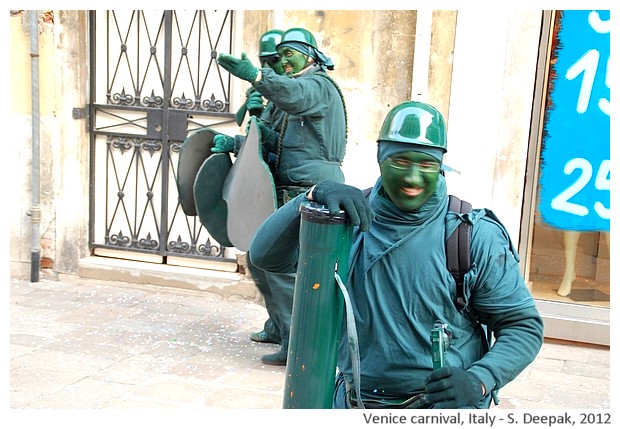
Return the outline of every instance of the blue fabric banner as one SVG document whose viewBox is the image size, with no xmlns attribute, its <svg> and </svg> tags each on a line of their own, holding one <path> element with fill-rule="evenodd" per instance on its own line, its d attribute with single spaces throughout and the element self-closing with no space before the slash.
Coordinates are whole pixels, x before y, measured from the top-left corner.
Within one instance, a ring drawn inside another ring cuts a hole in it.
<svg viewBox="0 0 620 429">
<path fill-rule="evenodd" d="M 553 56 L 556 61 L 550 74 L 550 101 L 547 106 L 541 161 L 540 192 L 540 211 L 543 221 L 560 229 L 584 231 L 609 231 L 610 219 L 610 76 L 608 72 L 610 49 L 610 11 L 562 10 L 560 25 Z"/>
</svg>

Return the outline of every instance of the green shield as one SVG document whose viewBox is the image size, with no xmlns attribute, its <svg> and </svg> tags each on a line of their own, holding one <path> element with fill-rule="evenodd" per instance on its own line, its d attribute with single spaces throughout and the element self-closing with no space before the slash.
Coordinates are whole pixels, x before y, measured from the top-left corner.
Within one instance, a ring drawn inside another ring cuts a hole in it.
<svg viewBox="0 0 620 429">
<path fill-rule="evenodd" d="M 212 155 L 211 149 L 214 145 L 213 139 L 216 134 L 222 134 L 209 128 L 202 128 L 193 133 L 185 139 L 180 148 L 177 172 L 177 184 L 179 199 L 184 213 L 189 216 L 196 216 L 197 214 L 193 189 L 196 176 L 204 161 Z"/>
<path fill-rule="evenodd" d="M 227 225 L 228 210 L 226 202 L 222 198 L 222 190 L 232 164 L 230 157 L 227 153 L 217 153 L 210 156 L 205 160 L 199 169 L 194 182 L 193 189 L 193 195 L 195 202 L 195 207 L 201 223 L 218 243 L 226 247 L 234 247 L 228 236 Z"/>
</svg>

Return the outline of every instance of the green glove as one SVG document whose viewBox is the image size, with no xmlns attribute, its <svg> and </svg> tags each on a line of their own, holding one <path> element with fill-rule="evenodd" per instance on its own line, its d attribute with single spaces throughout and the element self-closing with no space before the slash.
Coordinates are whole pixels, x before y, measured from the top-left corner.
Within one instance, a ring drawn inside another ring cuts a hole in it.
<svg viewBox="0 0 620 429">
<path fill-rule="evenodd" d="M 235 140 L 234 138 L 226 135 L 218 134 L 213 139 L 215 146 L 211 148 L 211 152 L 216 153 L 225 153 L 234 152 Z"/>
<path fill-rule="evenodd" d="M 474 375 L 459 367 L 445 366 L 432 372 L 427 378 L 425 383 L 426 399 L 429 403 L 434 403 L 434 408 L 449 409 L 453 409 L 474 406 L 478 404 L 483 398 L 483 391 L 481 383 Z"/>
<path fill-rule="evenodd" d="M 259 117 L 264 109 L 263 100 L 262 95 L 258 92 L 252 92 L 252 94 L 247 98 L 246 103 L 247 108 L 250 113 L 250 115 Z"/>
<path fill-rule="evenodd" d="M 259 118 L 255 116 L 251 116 L 250 119 L 245 127 L 245 134 L 247 135 L 250 131 L 250 125 L 252 125 L 252 119 L 256 124 L 260 133 L 260 140 L 262 144 L 269 145 L 273 144 L 273 143 L 277 137 L 277 133 L 266 124 Z"/>
<path fill-rule="evenodd" d="M 264 122 L 257 118 L 256 123 L 259 129 L 261 136 L 261 141 L 264 142 L 268 141 L 269 136 L 274 132 L 271 128 L 264 123 Z"/>
<path fill-rule="evenodd" d="M 258 69 L 252 65 L 251 61 L 248 58 L 245 53 L 242 53 L 241 60 L 231 55 L 220 53 L 217 59 L 217 63 L 226 70 L 235 76 L 252 83 L 254 82 L 258 74 Z"/>
<path fill-rule="evenodd" d="M 239 108 L 235 115 L 236 124 L 240 126 L 243 122 L 248 109 L 247 108 L 247 103 L 249 98 L 252 94 L 256 92 L 256 90 L 252 87 L 251 87 L 246 90 L 246 99 L 245 103 Z M 262 109 L 261 112 L 262 114 Z"/>
<path fill-rule="evenodd" d="M 341 208 L 347 213 L 353 225 L 357 226 L 359 225 L 362 231 L 367 231 L 374 216 L 367 199 L 360 189 L 330 180 L 326 180 L 317 184 L 312 191 L 312 199 L 315 201 L 328 207 L 331 214 L 335 215 L 339 213 Z"/>
</svg>

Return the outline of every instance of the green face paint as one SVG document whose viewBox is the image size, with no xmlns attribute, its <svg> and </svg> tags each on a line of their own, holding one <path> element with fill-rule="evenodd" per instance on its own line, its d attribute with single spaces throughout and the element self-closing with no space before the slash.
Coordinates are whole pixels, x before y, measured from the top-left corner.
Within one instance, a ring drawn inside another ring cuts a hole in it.
<svg viewBox="0 0 620 429">
<path fill-rule="evenodd" d="M 281 63 L 285 74 L 289 77 L 298 72 L 304 69 L 308 64 L 308 57 L 300 52 L 295 50 L 288 47 L 283 47 L 278 50 L 278 54 L 280 55 L 281 59 Z"/>
<path fill-rule="evenodd" d="M 261 67 L 268 67 L 272 69 L 276 74 L 280 75 L 284 74 L 284 70 L 282 64 L 281 57 L 278 55 L 271 55 L 273 56 L 261 57 Z"/>
<path fill-rule="evenodd" d="M 391 201 L 400 209 L 407 212 L 415 211 L 427 201 L 435 191 L 440 171 L 440 163 L 430 155 L 414 151 L 407 151 L 398 153 L 385 159 L 380 166 L 383 188 Z"/>
</svg>

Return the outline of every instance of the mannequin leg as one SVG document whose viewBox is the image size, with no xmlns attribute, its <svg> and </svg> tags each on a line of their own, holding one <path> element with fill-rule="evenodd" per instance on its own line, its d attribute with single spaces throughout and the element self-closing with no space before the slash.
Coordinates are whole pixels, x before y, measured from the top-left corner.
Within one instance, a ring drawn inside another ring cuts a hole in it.
<svg viewBox="0 0 620 429">
<path fill-rule="evenodd" d="M 571 293 L 572 283 L 576 279 L 575 267 L 577 248 L 580 235 L 580 231 L 572 231 L 566 230 L 563 235 L 565 262 L 565 268 L 564 275 L 559 288 L 557 294 L 561 296 L 567 296 Z"/>
</svg>

